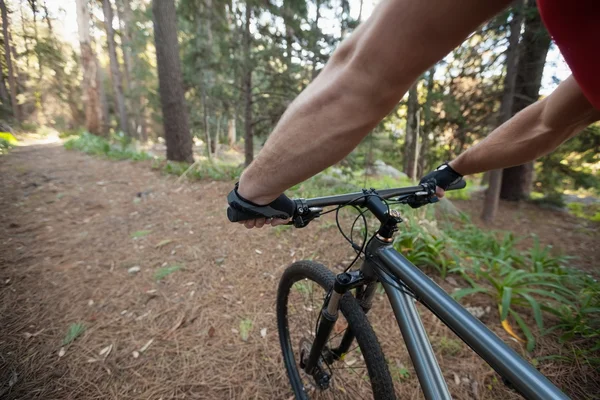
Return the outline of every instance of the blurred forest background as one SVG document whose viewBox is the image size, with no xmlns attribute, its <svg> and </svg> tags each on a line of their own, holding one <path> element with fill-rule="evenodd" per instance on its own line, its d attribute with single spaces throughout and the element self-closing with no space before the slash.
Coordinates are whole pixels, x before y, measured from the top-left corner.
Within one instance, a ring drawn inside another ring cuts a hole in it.
<svg viewBox="0 0 600 400">
<path fill-rule="evenodd" d="M 142 0 L 77 0 L 75 5 L 45 0 L 2 0 L 3 44 L 0 117 L 12 128 L 26 131 L 55 129 L 64 136 L 86 132 L 120 144 L 140 148 L 156 142 L 166 143 L 166 159 L 190 163 L 198 159 L 235 166 L 250 163 L 291 101 L 317 76 L 338 44 L 373 10 L 373 2 L 362 0 L 218 1 L 208 0 L 152 1 Z M 340 167 L 347 176 L 362 174 L 379 167 L 392 166 L 413 180 L 479 141 L 503 121 L 539 98 L 544 75 L 546 93 L 560 81 L 553 73 L 566 77 L 564 64 L 556 65 L 557 52 L 542 24 L 534 0 L 520 1 L 473 33 L 463 44 L 423 74 L 396 108 Z M 599 169 L 600 128 L 596 125 L 537 162 L 487 174 L 481 178 L 482 186 L 491 182 L 483 217 L 492 220 L 498 197 L 508 200 L 532 199 L 564 207 L 564 193 L 595 196 L 600 188 Z M 597 207 L 590 201 L 570 207 L 575 211 L 598 220 Z"/>
</svg>

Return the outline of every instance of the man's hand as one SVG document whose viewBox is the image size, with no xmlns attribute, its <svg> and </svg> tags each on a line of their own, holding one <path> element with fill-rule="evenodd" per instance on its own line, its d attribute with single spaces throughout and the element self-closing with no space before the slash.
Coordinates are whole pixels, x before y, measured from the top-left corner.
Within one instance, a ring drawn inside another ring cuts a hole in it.
<svg viewBox="0 0 600 400">
<path fill-rule="evenodd" d="M 452 168 L 449 163 L 444 163 L 434 170 L 426 175 L 420 180 L 420 184 L 426 183 L 434 181 L 436 185 L 436 196 L 439 198 L 443 198 L 445 194 L 445 190 L 450 186 L 457 183 L 461 180 L 463 176 Z"/>
<path fill-rule="evenodd" d="M 235 188 L 229 193 L 228 198 L 229 208 L 227 212 L 230 221 L 241 223 L 249 229 L 256 227 L 261 228 L 266 225 L 276 226 L 288 223 L 293 216 L 296 210 L 296 203 L 283 194 L 274 199 L 270 199 L 264 202 L 257 201 L 249 196 L 236 184 Z"/>
<path fill-rule="evenodd" d="M 284 220 L 286 219 L 261 218 L 256 219 L 243 221 L 237 223 L 242 224 L 248 229 L 257 228 L 261 228 L 266 225 L 274 226 L 284 225 L 288 223 L 290 219 Z"/>
</svg>

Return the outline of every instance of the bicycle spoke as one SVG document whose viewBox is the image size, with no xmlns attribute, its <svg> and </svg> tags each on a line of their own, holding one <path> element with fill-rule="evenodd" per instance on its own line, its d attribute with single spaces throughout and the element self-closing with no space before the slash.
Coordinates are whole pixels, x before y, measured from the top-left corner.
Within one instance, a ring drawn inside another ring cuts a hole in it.
<svg viewBox="0 0 600 400">
<path fill-rule="evenodd" d="M 356 389 L 351 386 L 349 386 L 339 373 L 335 376 L 340 379 L 344 385 L 344 391 L 349 390 L 356 394 L 362 399 L 364 399 L 364 398 Z"/>
</svg>

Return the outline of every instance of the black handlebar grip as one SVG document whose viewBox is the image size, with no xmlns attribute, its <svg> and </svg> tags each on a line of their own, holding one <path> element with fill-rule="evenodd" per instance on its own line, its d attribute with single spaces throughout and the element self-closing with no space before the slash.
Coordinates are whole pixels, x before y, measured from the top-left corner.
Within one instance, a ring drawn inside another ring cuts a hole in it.
<svg viewBox="0 0 600 400">
<path fill-rule="evenodd" d="M 227 211 L 227 216 L 230 222 L 238 222 L 256 218 L 256 216 L 252 216 L 248 214 L 235 209 L 228 206 Z"/>
<path fill-rule="evenodd" d="M 446 189 L 447 191 L 452 190 L 457 190 L 462 189 L 466 187 L 466 181 L 463 179 L 460 180 L 460 181 L 456 183 L 451 185 Z"/>
</svg>

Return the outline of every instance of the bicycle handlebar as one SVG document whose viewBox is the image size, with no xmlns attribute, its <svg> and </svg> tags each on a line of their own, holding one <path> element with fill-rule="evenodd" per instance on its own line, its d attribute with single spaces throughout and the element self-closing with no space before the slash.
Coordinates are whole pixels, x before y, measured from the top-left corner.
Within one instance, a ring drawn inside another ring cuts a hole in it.
<svg viewBox="0 0 600 400">
<path fill-rule="evenodd" d="M 252 213 L 228 207 L 227 212 L 228 219 L 232 222 L 238 222 L 254 218 L 258 215 L 268 218 L 279 218 L 284 219 L 291 218 L 295 226 L 300 227 L 306 226 L 309 222 L 318 217 L 323 207 L 334 206 L 352 205 L 361 207 L 364 206 L 369 196 L 375 195 L 380 198 L 387 199 L 394 197 L 401 197 L 405 200 L 404 203 L 409 205 L 414 208 L 437 201 L 435 197 L 435 188 L 430 184 L 426 184 L 409 187 L 378 190 L 378 191 L 373 190 L 345 194 L 307 199 L 295 199 L 296 208 L 292 215 L 279 215 L 279 212 L 269 207 L 263 207 L 251 205 L 246 206 L 251 208 Z M 463 179 L 447 188 L 447 190 L 457 190 L 466 187 L 466 183 Z"/>
<path fill-rule="evenodd" d="M 329 196 L 307 199 L 305 201 L 308 207 L 323 207 L 339 205 L 343 205 L 351 202 L 351 205 L 362 206 L 366 200 L 364 191 L 346 194 Z M 401 196 L 418 194 L 424 191 L 423 195 L 429 194 L 428 188 L 422 185 L 417 185 L 417 186 L 397 188 L 377 190 L 378 196 L 384 199 Z M 466 181 L 462 179 L 455 184 L 448 187 L 446 191 L 462 189 L 466 187 Z"/>
</svg>

